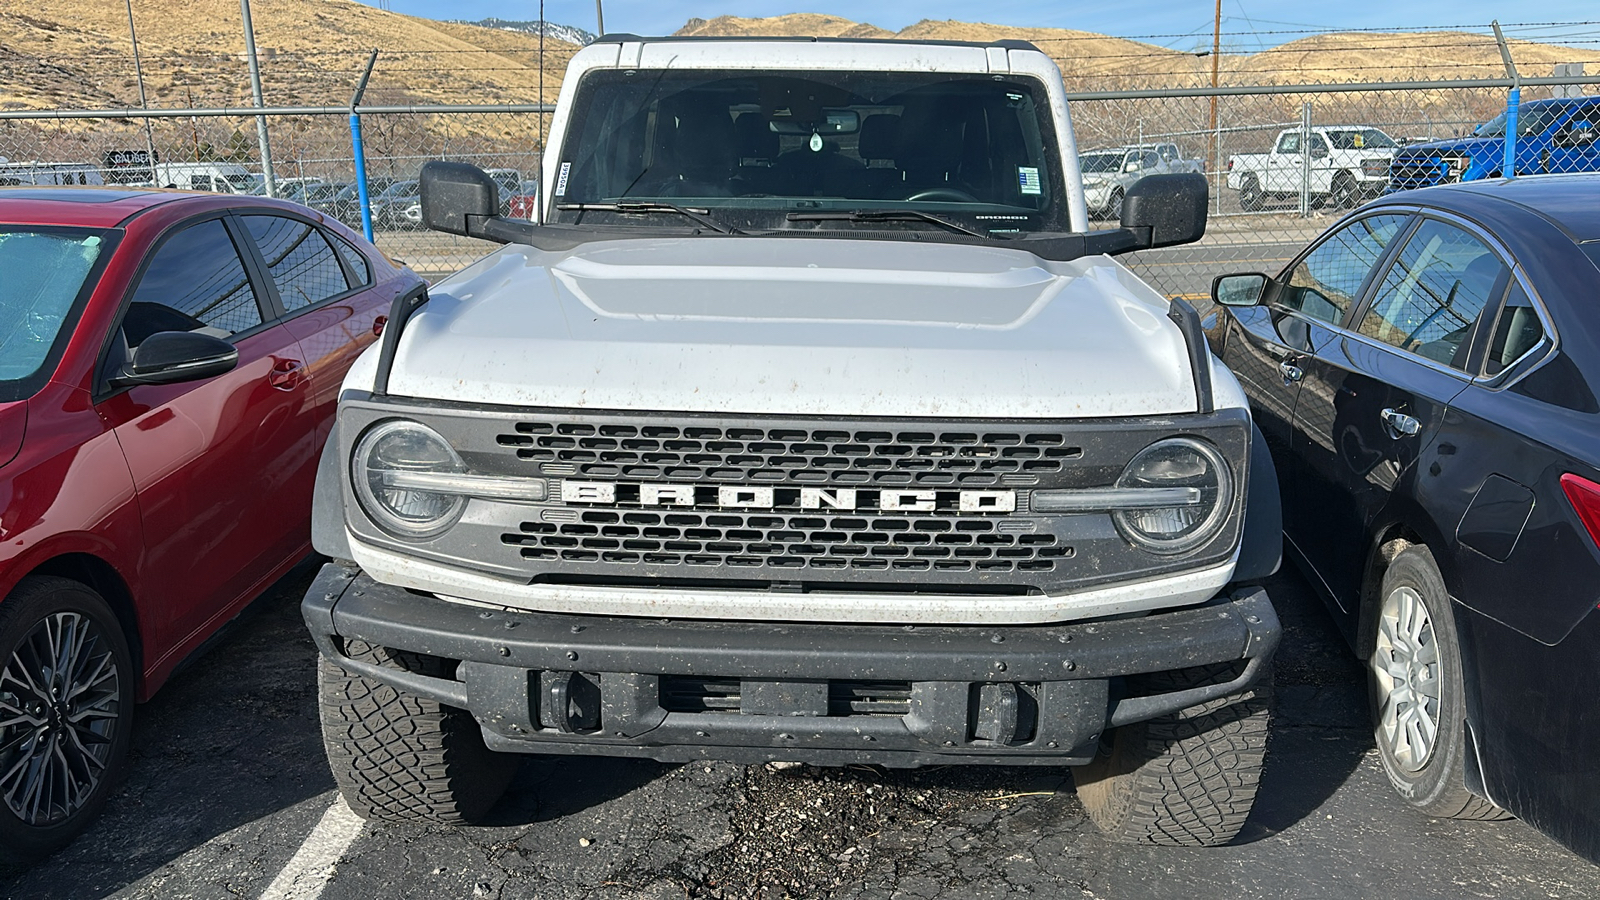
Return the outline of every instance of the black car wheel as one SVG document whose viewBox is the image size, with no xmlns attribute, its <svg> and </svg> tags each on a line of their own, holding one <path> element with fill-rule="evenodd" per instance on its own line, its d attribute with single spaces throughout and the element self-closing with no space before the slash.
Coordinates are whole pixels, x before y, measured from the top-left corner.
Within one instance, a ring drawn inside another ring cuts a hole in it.
<svg viewBox="0 0 1600 900">
<path fill-rule="evenodd" d="M 426 821 L 444 824 L 471 824 L 481 820 L 502 795 L 520 765 L 520 757 L 487 750 L 479 726 L 470 713 L 394 689 L 388 685 L 347 671 L 324 657 L 318 657 L 319 702 L 325 749 L 334 779 L 349 807 L 363 818 L 402 822 Z M 345 649 L 352 658 L 377 665 L 437 677 L 451 677 L 442 659 L 351 641 Z"/>
<path fill-rule="evenodd" d="M 1505 816 L 1497 806 L 1471 793 L 1464 784 L 1466 744 L 1462 668 L 1448 593 L 1430 550 L 1417 544 L 1402 551 L 1388 567 L 1382 582 L 1376 629 L 1368 657 L 1375 739 L 1388 780 L 1408 803 L 1431 816 L 1487 820 Z"/>
<path fill-rule="evenodd" d="M 0 774 L 0 862 L 25 863 L 65 846 L 97 816 L 127 757 L 134 701 L 131 656 L 116 616 L 98 594 L 78 582 L 62 578 L 37 576 L 24 579 L 0 605 Z"/>
<path fill-rule="evenodd" d="M 1103 737 L 1100 752 L 1090 764 L 1073 771 L 1078 795 L 1092 821 L 1113 841 L 1171 846 L 1218 846 L 1232 840 L 1244 826 L 1256 797 L 1265 760 L 1271 713 L 1272 674 L 1265 670 L 1247 693 L 1221 698 L 1166 716 L 1116 728 Z M 1220 665 L 1145 675 L 1130 679 L 1129 688 L 1138 693 L 1166 693 L 1230 681 L 1240 673 L 1237 665 Z"/>
<path fill-rule="evenodd" d="M 1332 195 L 1333 205 L 1338 209 L 1350 209 L 1359 204 L 1360 198 L 1359 192 L 1353 177 L 1348 172 L 1340 172 L 1335 176 L 1332 186 Z"/>
<path fill-rule="evenodd" d="M 1263 196 L 1258 181 L 1254 175 L 1245 175 L 1240 186 L 1239 202 L 1242 210 L 1248 212 L 1259 211 L 1263 206 Z"/>
</svg>

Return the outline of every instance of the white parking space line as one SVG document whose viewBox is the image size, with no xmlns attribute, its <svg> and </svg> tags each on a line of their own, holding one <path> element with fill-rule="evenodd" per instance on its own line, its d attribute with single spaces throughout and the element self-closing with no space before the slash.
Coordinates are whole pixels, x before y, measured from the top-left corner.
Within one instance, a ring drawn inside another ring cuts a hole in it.
<svg viewBox="0 0 1600 900">
<path fill-rule="evenodd" d="M 335 867 L 344 853 L 361 833 L 364 823 L 347 805 L 342 798 L 336 795 L 334 801 L 294 855 L 262 894 L 259 900 L 316 900 L 333 876 Z"/>
</svg>

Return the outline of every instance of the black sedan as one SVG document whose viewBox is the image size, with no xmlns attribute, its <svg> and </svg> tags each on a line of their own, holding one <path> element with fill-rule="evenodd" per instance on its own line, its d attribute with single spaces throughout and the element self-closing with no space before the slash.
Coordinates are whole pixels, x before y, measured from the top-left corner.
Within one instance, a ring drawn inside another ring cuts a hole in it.
<svg viewBox="0 0 1600 900">
<path fill-rule="evenodd" d="M 1354 650 L 1368 665 L 1377 748 L 1393 786 L 1416 808 L 1436 817 L 1496 818 L 1510 811 L 1590 859 L 1600 860 L 1600 711 L 1600 451 L 1600 176 L 1543 176 L 1445 186 L 1391 195 L 1363 207 L 1324 234 L 1279 275 L 1222 275 L 1212 285 L 1219 308 L 1206 322 L 1213 349 L 1237 375 L 1270 448 L 1282 483 L 1286 548 L 1325 598 Z"/>
</svg>

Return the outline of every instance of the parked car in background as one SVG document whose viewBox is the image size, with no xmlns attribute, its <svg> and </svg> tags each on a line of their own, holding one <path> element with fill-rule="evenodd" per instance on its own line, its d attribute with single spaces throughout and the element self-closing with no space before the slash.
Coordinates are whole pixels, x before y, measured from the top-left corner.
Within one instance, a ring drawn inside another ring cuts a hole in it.
<svg viewBox="0 0 1600 900">
<path fill-rule="evenodd" d="M 1228 161 L 1227 186 L 1238 191 L 1241 209 L 1255 212 L 1270 203 L 1295 201 L 1306 188 L 1315 204 L 1349 208 L 1382 192 L 1388 186 L 1390 161 L 1399 145 L 1381 130 L 1369 126 L 1351 125 L 1347 126 L 1313 126 L 1308 132 L 1296 127 L 1281 131 L 1269 153 L 1235 154 Z"/>
<path fill-rule="evenodd" d="M 378 196 L 373 197 L 369 190 L 369 200 L 374 230 L 396 230 L 407 227 L 417 227 L 405 225 L 405 211 L 417 204 L 419 195 L 419 182 L 415 180 L 404 180 L 394 182 Z"/>
<path fill-rule="evenodd" d="M 1517 174 L 1600 172 L 1600 96 L 1532 101 L 1519 106 L 1515 165 Z M 1507 115 L 1503 113 L 1477 129 L 1471 137 L 1421 143 L 1409 146 L 1394 156 L 1388 179 L 1392 190 L 1403 190 L 1439 184 L 1500 177 L 1503 167 Z"/>
<path fill-rule="evenodd" d="M 307 205 L 321 213 L 331 217 L 354 229 L 361 229 L 361 217 L 359 192 L 357 183 L 351 182 L 341 185 L 333 195 L 311 200 Z M 395 183 L 396 179 L 384 177 L 369 177 L 368 182 L 368 192 L 369 200 L 374 200 Z"/>
<path fill-rule="evenodd" d="M 1199 158 L 1187 158 L 1178 144 L 1171 142 L 1154 143 L 1135 145 L 1136 149 L 1153 149 L 1160 157 L 1168 172 L 1173 173 L 1191 172 L 1204 174 L 1205 166 L 1204 160 Z"/>
<path fill-rule="evenodd" d="M 1091 151 L 1080 154 L 1079 161 L 1085 199 L 1091 216 L 1106 219 L 1118 219 L 1121 214 L 1123 197 L 1132 185 L 1147 175 L 1168 173 L 1168 168 L 1153 145 L 1146 148 L 1122 147 Z"/>
<path fill-rule="evenodd" d="M 158 162 L 154 167 L 154 185 L 160 187 L 223 193 L 247 194 L 252 192 L 254 187 L 263 183 L 259 174 L 255 174 L 238 163 L 224 162 Z"/>
<path fill-rule="evenodd" d="M 525 179 L 519 183 L 516 189 L 508 199 L 506 215 L 513 218 L 526 219 L 532 221 L 536 219 L 539 193 L 539 182 L 535 179 Z"/>
<path fill-rule="evenodd" d="M 1281 476 L 1286 546 L 1320 592 L 1370 675 L 1376 743 L 1388 778 L 1407 801 L 1427 815 L 1488 819 L 1508 810 L 1591 860 L 1600 860 L 1600 717 L 1593 711 L 1600 680 L 1600 312 L 1593 300 L 1600 267 L 1600 176 L 1544 176 L 1450 186 L 1387 196 L 1336 225 L 1275 278 L 1257 274 L 1218 277 L 1213 296 L 1227 309 L 1207 328 L 1214 350 L 1239 377 Z"/>
<path fill-rule="evenodd" d="M 0 186 L 33 185 L 98 185 L 104 183 L 104 178 L 99 167 L 86 163 L 31 161 L 12 161 L 0 156 Z"/>
<path fill-rule="evenodd" d="M 318 457 L 346 369 L 374 337 L 394 298 L 422 284 L 347 229 L 303 208 L 268 199 L 109 188 L 0 188 L 0 496 L 5 497 L 0 566 L 0 863 L 27 861 L 71 841 L 98 813 L 126 765 L 135 704 L 149 698 L 185 658 L 308 552 L 310 499 Z"/>
</svg>

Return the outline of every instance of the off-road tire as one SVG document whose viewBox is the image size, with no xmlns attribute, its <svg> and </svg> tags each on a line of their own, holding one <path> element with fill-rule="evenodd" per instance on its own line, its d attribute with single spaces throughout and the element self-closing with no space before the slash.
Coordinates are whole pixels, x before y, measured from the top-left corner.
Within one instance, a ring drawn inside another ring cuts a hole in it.
<svg viewBox="0 0 1600 900">
<path fill-rule="evenodd" d="M 1264 197 L 1257 179 L 1254 175 L 1244 175 L 1239 191 L 1239 201 L 1241 210 L 1247 212 L 1253 212 L 1261 210 L 1264 204 Z"/>
<path fill-rule="evenodd" d="M 318 680 L 320 714 L 325 748 L 334 779 L 349 807 L 363 818 L 402 822 L 424 821 L 445 824 L 472 824 L 481 820 L 499 799 L 519 766 L 520 757 L 487 750 L 479 726 L 468 713 L 349 672 L 330 660 L 319 657 Z M 436 677 L 448 677 L 445 660 L 352 641 L 345 648 L 351 659 Z"/>
<path fill-rule="evenodd" d="M 1271 713 L 1272 677 L 1268 668 L 1250 690 L 1155 719 L 1116 728 L 1103 737 L 1100 754 L 1089 764 L 1073 771 L 1078 795 L 1093 822 L 1111 839 L 1122 842 L 1174 846 L 1219 846 L 1235 838 L 1246 822 L 1257 793 L 1266 754 Z M 1231 680 L 1239 673 L 1239 664 L 1222 664 L 1130 678 L 1130 688 L 1140 693 L 1165 693 Z"/>
<path fill-rule="evenodd" d="M 1104 219 L 1120 222 L 1122 215 L 1123 207 L 1125 196 L 1124 191 L 1120 188 L 1115 188 L 1109 198 Z"/>
<path fill-rule="evenodd" d="M 1396 757 L 1380 725 L 1382 696 L 1371 661 L 1377 650 L 1377 627 L 1363 653 L 1368 666 L 1369 697 L 1378 754 L 1390 783 L 1407 803 L 1427 815 L 1443 818 L 1494 820 L 1509 818 L 1509 814 L 1495 804 L 1471 792 L 1465 785 L 1466 756 L 1468 752 L 1461 658 L 1448 591 L 1429 549 L 1415 544 L 1398 554 L 1385 572 L 1379 597 L 1380 615 L 1382 599 L 1405 587 L 1418 593 L 1426 610 L 1437 649 L 1440 685 L 1439 729 L 1432 753 L 1420 769 L 1411 773 Z"/>
<path fill-rule="evenodd" d="M 136 674 L 124 632 L 116 616 L 100 595 L 79 581 L 53 576 L 28 576 L 0 604 L 0 695 L 9 694 L 3 674 L 24 639 L 49 617 L 63 614 L 81 616 L 91 624 L 98 652 L 109 652 L 108 662 L 115 668 L 116 691 L 103 694 L 107 701 L 115 695 L 116 715 L 109 723 L 109 747 L 98 780 L 74 811 L 49 824 L 33 824 L 13 811 L 0 791 L 0 869 L 25 866 L 68 844 L 97 818 L 123 773 L 131 739 Z M 27 738 L 20 724 L 0 729 L 0 751 L 15 752 L 12 736 Z M 0 769 L 10 768 L 4 752 L 0 752 Z M 106 675 L 100 670 L 97 684 Z"/>
</svg>

